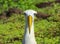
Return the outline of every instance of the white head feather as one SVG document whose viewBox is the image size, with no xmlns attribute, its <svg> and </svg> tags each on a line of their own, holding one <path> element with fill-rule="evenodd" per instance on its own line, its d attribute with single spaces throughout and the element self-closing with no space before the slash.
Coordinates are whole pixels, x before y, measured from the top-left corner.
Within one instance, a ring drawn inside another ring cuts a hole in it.
<svg viewBox="0 0 60 44">
<path fill-rule="evenodd" d="M 33 10 L 27 10 L 23 12 L 28 16 L 31 15 L 33 17 L 35 16 L 33 15 L 38 13 L 37 12 Z"/>
</svg>

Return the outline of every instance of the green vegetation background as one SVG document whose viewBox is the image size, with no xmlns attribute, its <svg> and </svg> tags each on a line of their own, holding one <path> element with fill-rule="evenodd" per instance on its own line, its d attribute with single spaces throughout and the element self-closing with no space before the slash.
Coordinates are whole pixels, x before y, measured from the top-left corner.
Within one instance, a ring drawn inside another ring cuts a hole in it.
<svg viewBox="0 0 60 44">
<path fill-rule="evenodd" d="M 49 2 L 53 2 L 56 0 L 0 0 L 0 13 L 4 11 L 6 11 L 10 8 L 16 8 L 20 9 L 24 11 L 24 10 L 31 9 L 42 12 L 48 14 L 53 15 L 47 19 L 49 20 L 45 19 L 40 19 L 35 16 L 35 24 L 34 22 L 35 26 L 34 24 L 35 31 L 35 35 L 37 43 L 38 44 L 60 44 L 60 15 L 59 17 L 60 13 L 60 9 L 59 11 L 60 7 L 60 4 L 58 3 L 53 3 L 53 6 L 49 7 L 42 8 L 38 8 L 34 5 L 37 3 L 47 2 L 51 1 Z M 4 18 L 0 20 L 0 44 L 22 44 L 23 35 L 24 35 L 25 21 L 24 14 L 13 14 L 12 16 L 7 19 L 4 19 Z M 19 40 L 14 40 L 14 38 L 17 38 Z M 52 20 L 57 20 L 57 22 L 56 22 Z"/>
</svg>

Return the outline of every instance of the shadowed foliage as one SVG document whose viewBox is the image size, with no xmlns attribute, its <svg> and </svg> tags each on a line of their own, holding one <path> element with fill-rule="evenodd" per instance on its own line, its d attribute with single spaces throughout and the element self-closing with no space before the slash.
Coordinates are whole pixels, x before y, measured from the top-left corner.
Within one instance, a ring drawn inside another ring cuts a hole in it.
<svg viewBox="0 0 60 44">
<path fill-rule="evenodd" d="M 36 17 L 39 18 L 47 19 L 47 18 L 51 16 L 51 15 L 46 14 L 39 12 L 38 11 Z"/>
<path fill-rule="evenodd" d="M 13 14 L 22 14 L 22 10 L 15 8 L 9 8 L 8 11 L 3 11 L 0 15 L 0 19 L 3 18 L 7 18 L 11 16 Z"/>
<path fill-rule="evenodd" d="M 36 4 L 36 7 L 41 8 L 52 6 L 52 3 L 54 2 L 43 2 L 45 3 L 40 3 Z"/>
</svg>

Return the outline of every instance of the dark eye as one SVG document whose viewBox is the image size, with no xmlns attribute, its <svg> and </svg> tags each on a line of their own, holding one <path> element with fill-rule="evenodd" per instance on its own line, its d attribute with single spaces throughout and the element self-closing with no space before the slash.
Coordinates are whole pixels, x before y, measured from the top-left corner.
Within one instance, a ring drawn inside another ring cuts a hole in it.
<svg viewBox="0 0 60 44">
<path fill-rule="evenodd" d="M 35 12 L 34 15 L 37 15 Z"/>
<path fill-rule="evenodd" d="M 26 13 L 23 14 L 26 15 Z"/>
</svg>

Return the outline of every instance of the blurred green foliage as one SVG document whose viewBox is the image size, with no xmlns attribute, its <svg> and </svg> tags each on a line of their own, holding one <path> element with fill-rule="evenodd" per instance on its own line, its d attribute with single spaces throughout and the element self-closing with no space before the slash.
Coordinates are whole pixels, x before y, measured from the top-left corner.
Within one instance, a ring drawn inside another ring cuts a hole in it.
<svg viewBox="0 0 60 44">
<path fill-rule="evenodd" d="M 0 0 L 0 13 L 4 11 L 6 11 L 10 8 L 18 8 L 24 10 L 28 9 L 32 9 L 38 11 L 48 14 L 49 14 L 52 16 L 46 19 L 40 19 L 36 18 L 36 15 L 35 17 L 34 21 L 35 19 L 35 24 L 34 22 L 35 26 L 34 24 L 35 31 L 35 35 L 37 43 L 38 44 L 60 44 L 60 15 L 59 17 L 60 13 L 60 9 L 59 11 L 60 7 L 60 4 L 58 3 L 53 3 L 53 6 L 49 7 L 42 8 L 38 8 L 34 5 L 37 3 L 46 2 L 50 2 L 48 1 L 52 2 L 56 0 Z M 0 22 L 0 44 L 22 44 L 23 34 L 24 36 L 25 23 L 25 19 L 23 14 L 12 14 L 12 16 L 7 19 L 1 19 Z M 19 40 L 15 41 L 13 39 L 15 37 L 17 37 L 21 40 L 17 41 Z M 12 39 L 12 42 L 11 40 Z"/>
</svg>

